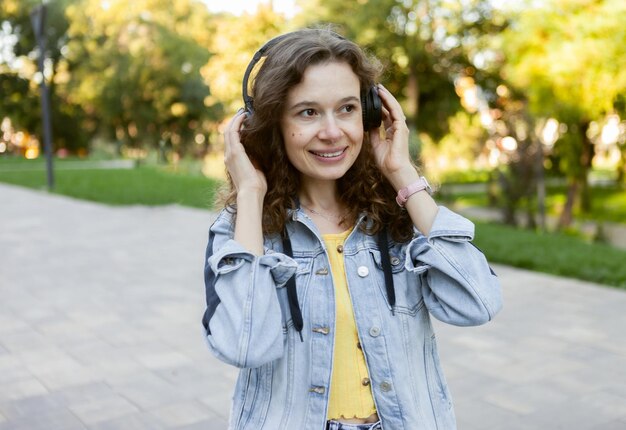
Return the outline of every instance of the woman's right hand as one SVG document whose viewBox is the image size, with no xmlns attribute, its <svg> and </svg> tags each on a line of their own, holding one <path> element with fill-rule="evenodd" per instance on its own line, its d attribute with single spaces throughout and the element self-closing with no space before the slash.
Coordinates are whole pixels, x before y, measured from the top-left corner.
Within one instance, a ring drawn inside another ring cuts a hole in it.
<svg viewBox="0 0 626 430">
<path fill-rule="evenodd" d="M 224 153 L 224 162 L 230 176 L 237 191 L 238 196 L 242 194 L 253 193 L 262 198 L 267 191 L 267 182 L 265 176 L 262 171 L 253 164 L 247 154 L 240 140 L 240 131 L 246 116 L 245 112 L 241 108 L 229 123 L 226 130 L 224 137 L 225 148 Z"/>
</svg>

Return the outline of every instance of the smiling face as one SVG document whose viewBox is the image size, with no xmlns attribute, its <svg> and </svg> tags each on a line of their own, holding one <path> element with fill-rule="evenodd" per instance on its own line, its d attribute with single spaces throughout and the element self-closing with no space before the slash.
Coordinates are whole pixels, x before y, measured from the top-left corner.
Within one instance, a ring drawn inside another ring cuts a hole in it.
<svg viewBox="0 0 626 430">
<path fill-rule="evenodd" d="M 302 183 L 322 181 L 334 181 L 342 177 L 354 163 L 361 149 L 364 136 L 361 107 L 359 79 L 346 62 L 328 62 L 310 66 L 306 70 L 300 83 L 290 89 L 288 93 L 284 112 L 281 119 L 281 128 L 287 156 L 292 165 L 300 172 Z"/>
</svg>

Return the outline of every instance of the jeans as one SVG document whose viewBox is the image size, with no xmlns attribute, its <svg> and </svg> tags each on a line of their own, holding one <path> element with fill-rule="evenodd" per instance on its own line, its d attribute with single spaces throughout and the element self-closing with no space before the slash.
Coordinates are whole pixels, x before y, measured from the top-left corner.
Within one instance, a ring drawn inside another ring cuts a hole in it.
<svg viewBox="0 0 626 430">
<path fill-rule="evenodd" d="M 382 430 L 382 426 L 380 421 L 375 423 L 359 424 L 353 424 L 343 423 L 333 420 L 329 420 L 327 423 L 326 430 Z"/>
</svg>

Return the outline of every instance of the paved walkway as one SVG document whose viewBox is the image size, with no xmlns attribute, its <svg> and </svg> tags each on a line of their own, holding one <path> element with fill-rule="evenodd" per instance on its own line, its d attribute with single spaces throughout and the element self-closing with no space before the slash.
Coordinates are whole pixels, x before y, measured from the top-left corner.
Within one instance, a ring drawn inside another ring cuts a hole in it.
<svg viewBox="0 0 626 430">
<path fill-rule="evenodd" d="M 210 214 L 205 211 L 176 207 L 110 207 L 0 184 L 0 430 L 147 429 L 226 429 L 229 401 L 237 371 L 215 360 L 205 348 L 199 325 L 205 302 L 202 277 L 203 254 Z M 456 404 L 459 430 L 626 429 L 626 292 L 576 281 L 495 265 L 504 286 L 505 308 L 493 323 L 479 328 L 458 328 L 437 324 L 440 352 Z"/>
</svg>

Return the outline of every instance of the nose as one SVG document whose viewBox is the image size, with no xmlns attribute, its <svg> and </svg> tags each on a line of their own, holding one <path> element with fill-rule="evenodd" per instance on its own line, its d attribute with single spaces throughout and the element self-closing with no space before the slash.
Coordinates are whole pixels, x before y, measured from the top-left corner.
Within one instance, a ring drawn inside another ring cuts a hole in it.
<svg viewBox="0 0 626 430">
<path fill-rule="evenodd" d="M 331 115 L 327 115 L 322 121 L 321 128 L 319 134 L 319 139 L 327 141 L 334 142 L 340 139 L 342 135 L 342 131 L 335 117 Z"/>
</svg>

